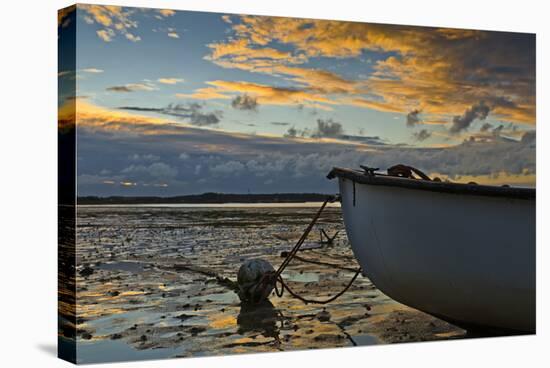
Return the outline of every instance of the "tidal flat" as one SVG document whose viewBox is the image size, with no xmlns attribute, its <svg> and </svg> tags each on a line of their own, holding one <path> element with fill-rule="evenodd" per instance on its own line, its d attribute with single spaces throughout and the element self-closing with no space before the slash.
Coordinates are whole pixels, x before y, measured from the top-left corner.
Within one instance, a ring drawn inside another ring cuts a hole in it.
<svg viewBox="0 0 550 368">
<path fill-rule="evenodd" d="M 273 205 L 166 206 L 79 206 L 77 215 L 76 284 L 77 362 L 82 363 L 135 360 L 340 347 L 465 338 L 466 331 L 438 319 L 395 302 L 381 292 L 365 276 L 360 276 L 346 293 L 327 305 L 305 304 L 286 293 L 281 297 L 272 295 L 269 301 L 258 305 L 241 305 L 238 295 L 219 280 L 225 278 L 235 280 L 239 266 L 247 259 L 263 258 L 276 267 L 282 262 L 281 253 L 291 248 L 307 226 L 319 205 Z M 339 292 L 353 276 L 353 271 L 326 266 L 323 262 L 351 269 L 359 267 L 348 244 L 339 207 L 334 205 L 325 210 L 299 253 L 300 258 L 322 263 L 318 265 L 294 259 L 283 273 L 284 280 L 299 294 L 311 299 L 325 299 Z M 337 235 L 331 244 L 321 240 L 321 228 L 330 236 Z"/>
</svg>

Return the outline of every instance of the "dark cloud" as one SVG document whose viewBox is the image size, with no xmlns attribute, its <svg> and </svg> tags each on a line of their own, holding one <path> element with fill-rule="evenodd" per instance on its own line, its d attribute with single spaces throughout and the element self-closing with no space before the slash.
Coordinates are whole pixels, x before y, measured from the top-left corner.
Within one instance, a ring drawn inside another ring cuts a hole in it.
<svg viewBox="0 0 550 368">
<path fill-rule="evenodd" d="M 163 108 L 152 108 L 146 107 L 126 106 L 120 107 L 118 109 L 145 112 L 153 112 L 165 115 L 174 116 L 183 119 L 188 119 L 192 125 L 203 126 L 215 125 L 219 123 L 222 116 L 222 111 L 207 112 L 203 112 L 203 105 L 196 103 L 191 103 L 189 104 L 170 104 Z"/>
<path fill-rule="evenodd" d="M 486 132 L 493 128 L 493 126 L 489 123 L 485 123 L 481 126 L 480 131 L 481 132 Z"/>
<path fill-rule="evenodd" d="M 341 123 L 333 121 L 332 119 L 322 120 L 324 119 L 317 119 L 317 128 L 311 136 L 315 138 L 320 138 L 324 137 L 337 138 L 344 134 L 344 130 Z"/>
<path fill-rule="evenodd" d="M 286 122 L 271 122 L 272 125 L 281 126 L 287 126 L 291 124 L 287 122 Z"/>
<path fill-rule="evenodd" d="M 340 140 L 361 143 L 372 145 L 385 145 L 383 139 L 378 136 L 366 136 L 362 134 L 358 135 L 354 135 L 346 134 L 341 123 L 333 121 L 332 119 L 318 119 L 316 128 L 312 130 L 306 128 L 302 130 L 295 128 L 294 126 L 290 127 L 284 135 L 284 137 L 291 138 L 301 137 L 304 138 L 335 138 Z M 363 129 L 360 133 L 364 133 Z"/>
<path fill-rule="evenodd" d="M 293 138 L 297 136 L 299 133 L 299 131 L 294 127 L 289 127 L 287 131 L 284 136 L 287 137 Z"/>
<path fill-rule="evenodd" d="M 432 133 L 425 129 L 423 129 L 418 132 L 413 133 L 413 137 L 418 141 L 423 141 L 431 137 Z"/>
<path fill-rule="evenodd" d="M 496 96 L 498 97 L 493 97 L 488 99 L 488 102 L 494 107 L 499 107 L 516 108 L 517 104 L 508 98 L 501 96 Z"/>
<path fill-rule="evenodd" d="M 177 169 L 165 163 L 161 162 L 155 162 L 148 166 L 144 165 L 137 165 L 133 164 L 125 168 L 120 173 L 127 176 L 125 177 L 132 180 L 140 179 L 145 173 L 145 175 L 155 179 L 171 179 L 175 177 L 178 173 Z"/>
<path fill-rule="evenodd" d="M 155 85 L 149 82 L 146 82 L 142 83 L 131 83 L 123 85 L 112 86 L 106 88 L 107 91 L 118 92 L 122 92 L 126 93 L 140 91 L 153 91 L 158 89 Z"/>
<path fill-rule="evenodd" d="M 221 114 L 221 112 L 217 112 L 213 113 L 214 112 L 204 114 L 199 112 L 193 112 L 191 115 L 190 120 L 191 118 L 191 124 L 198 126 L 205 126 L 214 125 L 218 124 L 220 120 L 219 117 Z"/>
<path fill-rule="evenodd" d="M 354 135 L 350 135 L 344 134 L 337 137 L 342 140 L 346 140 L 351 142 L 355 142 L 362 143 L 370 145 L 384 145 L 386 144 L 381 137 L 377 136 Z"/>
<path fill-rule="evenodd" d="M 127 86 L 113 86 L 111 87 L 106 88 L 107 91 L 120 92 L 125 92 L 129 93 L 135 91 Z"/>
<path fill-rule="evenodd" d="M 450 129 L 450 133 L 458 133 L 464 130 L 467 130 L 468 128 L 474 120 L 485 120 L 489 114 L 491 110 L 490 106 L 483 101 L 481 101 L 470 108 L 465 111 L 463 115 L 459 116 L 455 116 L 452 121 L 452 125 Z"/>
<path fill-rule="evenodd" d="M 495 128 L 491 131 L 494 136 L 500 136 L 501 133 L 504 128 L 504 125 L 500 124 L 502 125 L 499 125 L 499 126 Z"/>
<path fill-rule="evenodd" d="M 134 154 L 128 156 L 128 159 L 132 161 L 148 161 L 152 162 L 160 160 L 160 157 L 156 155 L 150 154 Z"/>
<path fill-rule="evenodd" d="M 123 107 L 118 107 L 118 109 L 125 110 L 137 111 L 144 112 L 153 112 L 164 113 L 162 112 L 166 109 L 164 108 L 150 108 L 146 107 L 128 106 L 121 106 Z"/>
<path fill-rule="evenodd" d="M 231 106 L 236 109 L 240 110 L 257 111 L 258 104 L 257 99 L 257 98 L 245 94 L 237 96 L 231 101 Z"/>
<path fill-rule="evenodd" d="M 406 117 L 406 124 L 408 127 L 412 127 L 416 125 L 421 122 L 419 115 L 420 114 L 420 110 L 415 109 L 408 113 Z"/>
<path fill-rule="evenodd" d="M 282 192 L 302 192 L 309 191 L 331 193 L 337 192 L 337 182 L 326 180 L 325 176 L 333 166 L 356 167 L 366 165 L 386 168 L 398 163 L 412 164 L 426 172 L 457 177 L 461 175 L 495 175 L 502 172 L 518 175 L 535 173 L 535 131 L 525 132 L 520 141 L 498 136 L 480 140 L 467 141 L 454 147 L 426 148 L 392 145 L 360 145 L 359 139 L 380 139 L 376 137 L 349 136 L 341 133 L 337 141 L 313 139 L 289 139 L 269 136 L 238 134 L 216 130 L 210 130 L 159 121 L 147 124 L 145 116 L 129 118 L 126 114 L 107 114 L 107 116 L 83 116 L 78 134 L 79 162 L 78 186 L 80 195 L 175 195 L 210 191 L 227 192 L 270 192 L 274 190 Z M 290 127 L 288 135 L 309 137 L 318 132 Z M 339 130 L 333 126 L 329 133 L 334 134 Z M 532 183 L 532 177 L 526 177 L 526 183 Z M 119 183 L 133 183 L 130 187 Z"/>
<path fill-rule="evenodd" d="M 222 163 L 211 166 L 209 169 L 210 172 L 215 175 L 226 176 L 232 176 L 241 173 L 245 169 L 245 165 L 238 161 L 228 161 Z"/>
<path fill-rule="evenodd" d="M 79 150 L 79 192 L 83 195 L 128 195 L 128 189 L 139 195 L 175 195 L 208 191 L 231 192 L 242 192 L 249 189 L 253 192 L 271 191 L 265 188 L 266 181 L 279 191 L 292 192 L 312 191 L 329 193 L 337 191 L 336 182 L 325 180 L 325 176 L 333 166 L 358 168 L 360 164 L 386 168 L 398 163 L 408 163 L 427 172 L 453 176 L 462 175 L 489 175 L 503 171 L 514 174 L 535 173 L 535 161 L 534 132 L 526 132 L 520 142 L 496 138 L 491 141 L 467 141 L 457 146 L 445 148 L 425 148 L 401 147 L 393 145 L 377 146 L 369 150 L 361 150 L 354 144 L 320 142 L 257 136 L 232 135 L 228 133 L 185 127 L 179 127 L 180 134 L 170 130 L 162 136 L 148 135 L 146 142 L 140 136 L 118 133 L 108 136 L 91 135 L 86 129 L 79 130 L 78 142 Z M 127 155 L 129 150 L 143 158 L 146 154 L 160 157 L 159 162 L 136 161 Z M 138 183 L 132 187 L 103 184 L 106 181 Z M 154 183 L 166 183 L 168 187 L 154 187 Z M 143 186 L 144 182 L 152 185 Z"/>
</svg>

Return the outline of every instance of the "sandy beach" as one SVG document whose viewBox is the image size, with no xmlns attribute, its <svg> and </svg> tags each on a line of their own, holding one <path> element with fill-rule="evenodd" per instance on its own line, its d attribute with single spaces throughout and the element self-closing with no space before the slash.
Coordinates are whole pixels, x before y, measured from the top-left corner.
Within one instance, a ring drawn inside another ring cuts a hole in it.
<svg viewBox="0 0 550 368">
<path fill-rule="evenodd" d="M 237 271 L 242 262 L 251 258 L 264 258 L 277 267 L 282 261 L 281 252 L 289 250 L 307 225 L 316 209 L 316 204 L 301 206 L 219 206 L 215 207 L 155 206 L 79 206 L 77 228 L 77 360 L 82 363 L 265 352 L 465 338 L 465 331 L 433 317 L 395 302 L 379 291 L 367 278 L 360 276 L 343 296 L 327 305 L 305 304 L 286 293 L 281 298 L 272 295 L 269 302 L 253 306 L 241 305 L 238 296 L 218 278 L 235 280 Z M 358 267 L 346 238 L 339 206 L 326 209 L 304 246 L 309 249 L 298 253 L 303 259 L 334 264 L 353 269 Z M 354 274 L 350 271 L 294 260 L 282 275 L 286 282 L 304 297 L 324 300 L 340 291 Z M 320 243 L 320 228 L 330 235 L 338 233 L 332 244 Z"/>
</svg>

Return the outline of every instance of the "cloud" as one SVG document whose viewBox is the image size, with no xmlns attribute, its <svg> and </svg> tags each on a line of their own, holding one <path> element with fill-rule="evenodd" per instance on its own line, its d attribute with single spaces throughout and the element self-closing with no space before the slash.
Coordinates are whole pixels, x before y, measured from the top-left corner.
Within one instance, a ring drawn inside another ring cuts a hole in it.
<svg viewBox="0 0 550 368">
<path fill-rule="evenodd" d="M 173 10 L 169 9 L 158 9 L 157 12 L 164 17 L 167 17 L 175 15 L 177 13 Z"/>
<path fill-rule="evenodd" d="M 175 84 L 184 82 L 184 79 L 178 78 L 159 78 L 157 81 L 160 83 L 164 84 L 168 84 L 173 85 Z"/>
<path fill-rule="evenodd" d="M 115 32 L 111 29 L 103 29 L 96 31 L 96 32 L 99 38 L 106 42 L 111 42 L 112 40 L 115 36 Z"/>
<path fill-rule="evenodd" d="M 486 132 L 493 128 L 493 126 L 489 123 L 484 123 L 480 128 L 480 132 Z"/>
<path fill-rule="evenodd" d="M 230 42 L 209 44 L 209 48 L 212 49 L 212 53 L 209 58 L 212 60 L 219 60 L 225 57 L 237 58 L 241 61 L 250 61 L 258 59 L 273 59 L 278 60 L 288 59 L 292 57 L 291 53 L 268 47 L 258 48 L 250 48 L 250 42 L 246 39 L 239 39 Z"/>
<path fill-rule="evenodd" d="M 160 160 L 160 156 L 152 154 L 134 154 L 127 157 L 132 161 L 156 161 Z"/>
<path fill-rule="evenodd" d="M 496 136 L 500 136 L 502 131 L 504 130 L 504 124 L 503 126 L 502 124 L 498 126 L 491 131 L 492 134 Z"/>
<path fill-rule="evenodd" d="M 238 161 L 227 161 L 229 162 L 222 163 L 209 168 L 210 172 L 214 173 L 215 175 L 219 175 L 219 174 L 227 176 L 229 175 L 230 176 L 238 174 L 242 172 L 245 167 L 245 165 Z"/>
<path fill-rule="evenodd" d="M 337 138 L 343 135 L 344 131 L 341 123 L 333 121 L 332 119 L 322 120 L 324 119 L 317 119 L 317 127 L 316 131 L 312 135 L 312 137 L 320 138 L 325 137 Z"/>
<path fill-rule="evenodd" d="M 272 125 L 281 126 L 287 126 L 291 124 L 287 122 L 286 122 L 271 122 Z"/>
<path fill-rule="evenodd" d="M 191 116 L 191 124 L 198 126 L 207 126 L 219 124 L 221 112 L 215 113 L 208 113 L 204 114 L 197 112 L 193 112 Z"/>
<path fill-rule="evenodd" d="M 199 126 L 209 126 L 218 124 L 222 116 L 222 111 L 203 112 L 203 105 L 196 103 L 192 103 L 190 104 L 169 104 L 168 106 L 161 108 L 155 108 L 131 106 L 127 106 L 119 107 L 119 109 L 124 110 L 149 112 L 153 112 L 165 115 L 168 115 L 188 120 L 192 125 Z"/>
<path fill-rule="evenodd" d="M 80 70 L 87 73 L 92 73 L 96 74 L 99 73 L 103 73 L 104 71 L 104 70 L 96 68 L 85 68 Z"/>
<path fill-rule="evenodd" d="M 133 92 L 134 90 L 126 86 L 112 86 L 105 89 L 108 91 L 119 92 Z"/>
<path fill-rule="evenodd" d="M 420 131 L 413 133 L 413 137 L 418 141 L 423 141 L 431 137 L 432 133 L 425 129 L 420 130 Z"/>
<path fill-rule="evenodd" d="M 481 101 L 467 109 L 461 116 L 457 116 L 453 117 L 452 124 L 450 128 L 450 132 L 454 134 L 462 131 L 467 130 L 471 123 L 475 120 L 485 120 L 489 114 L 491 108 L 483 101 Z"/>
<path fill-rule="evenodd" d="M 298 136 L 299 132 L 295 127 L 289 127 L 287 131 L 284 136 L 289 138 L 293 138 Z"/>
<path fill-rule="evenodd" d="M 125 33 L 125 37 L 129 40 L 133 42 L 137 42 L 141 40 L 141 37 L 139 36 L 134 35 L 130 33 Z"/>
<path fill-rule="evenodd" d="M 257 111 L 258 104 L 257 99 L 246 94 L 241 95 L 237 96 L 232 100 L 231 105 L 232 107 L 239 110 L 246 110 Z"/>
<path fill-rule="evenodd" d="M 130 84 L 115 86 L 107 87 L 106 89 L 107 91 L 118 92 L 124 92 L 129 93 L 127 92 L 146 91 L 153 91 L 158 89 L 153 85 L 149 83 L 132 83 Z"/>
<path fill-rule="evenodd" d="M 168 31 L 167 36 L 171 38 L 178 39 L 180 38 L 179 34 L 175 32 L 169 32 Z"/>
<path fill-rule="evenodd" d="M 138 28 L 138 22 L 133 19 L 133 16 L 137 9 L 110 5 L 77 4 L 77 8 L 83 11 L 85 22 L 90 25 L 97 24 L 102 27 L 102 29 L 95 31 L 99 38 L 106 42 L 111 42 L 115 38 L 117 34 L 122 35 L 127 39 L 133 42 L 137 42 L 141 40 L 141 37 L 134 34 L 131 31 Z"/>
<path fill-rule="evenodd" d="M 248 188 L 253 192 L 260 192 L 268 180 L 278 191 L 320 191 L 328 193 L 337 191 L 336 184 L 324 178 L 333 165 L 356 168 L 363 164 L 386 168 L 398 163 L 410 164 L 432 175 L 436 174 L 458 181 L 469 181 L 476 176 L 476 181 L 489 180 L 492 184 L 515 183 L 534 185 L 535 175 L 535 131 L 519 132 L 518 139 L 490 135 L 483 139 L 468 140 L 455 146 L 431 148 L 403 146 L 389 144 L 381 145 L 345 140 L 346 133 L 337 138 L 317 139 L 299 139 L 300 131 L 288 129 L 295 138 L 290 138 L 226 132 L 214 129 L 198 128 L 184 122 L 142 115 L 135 111 L 153 112 L 145 108 L 131 112 L 127 110 L 110 110 L 92 105 L 84 101 L 76 101 L 77 109 L 60 109 L 60 120 L 75 118 L 79 128 L 79 192 L 83 195 L 105 195 L 124 194 L 121 182 L 134 183 L 130 188 L 140 195 L 174 195 L 209 191 L 240 192 Z M 329 135 L 338 134 L 338 126 L 327 124 L 328 118 L 320 130 Z M 117 185 L 106 185 L 103 181 L 111 181 Z M 168 186 L 156 187 L 152 184 L 164 184 Z M 318 127 L 308 134 L 315 134 Z"/>
<path fill-rule="evenodd" d="M 287 130 L 283 137 L 290 138 L 308 138 L 330 140 L 333 142 L 340 142 L 343 144 L 353 144 L 358 145 L 363 144 L 376 146 L 385 145 L 386 143 L 378 136 L 365 136 L 361 130 L 361 135 L 354 135 L 346 134 L 341 123 L 335 121 L 331 119 L 317 119 L 317 126 L 313 129 L 306 128 L 304 129 L 298 129 L 293 126 L 287 129 Z"/>
<path fill-rule="evenodd" d="M 342 103 L 365 108 L 373 109 L 378 111 L 394 113 L 403 113 L 406 111 L 398 105 L 391 104 L 383 101 L 378 101 L 370 100 L 363 98 L 347 98 L 341 100 Z"/>
<path fill-rule="evenodd" d="M 420 110 L 415 109 L 408 113 L 406 117 L 406 124 L 408 127 L 412 127 L 420 123 L 420 117 L 419 119 Z"/>
<path fill-rule="evenodd" d="M 194 94 L 188 95 L 178 95 L 178 97 L 185 97 L 199 99 L 209 99 L 234 98 L 236 94 L 244 94 L 256 99 L 257 104 L 266 105 L 301 105 L 329 111 L 333 109 L 329 105 L 336 103 L 318 93 L 312 93 L 302 89 L 297 88 L 277 87 L 256 83 L 241 81 L 230 81 L 217 80 L 206 82 L 210 87 L 197 90 Z"/>
<path fill-rule="evenodd" d="M 177 93 L 175 97 L 182 98 L 189 98 L 201 100 L 214 99 L 230 99 L 231 96 L 224 94 L 222 91 L 215 87 L 206 87 L 195 90 L 192 94 Z"/>
<path fill-rule="evenodd" d="M 294 88 L 329 100 L 336 105 L 345 104 L 387 112 L 407 113 L 414 109 L 422 110 L 426 122 L 449 122 L 482 99 L 494 108 L 493 113 L 498 119 L 535 125 L 535 36 L 530 34 L 435 28 L 260 16 L 231 17 L 231 30 L 226 41 L 210 44 L 211 54 L 206 58 L 223 67 L 270 75 L 292 83 Z M 320 57 L 334 59 L 360 59 L 367 52 L 377 53 L 381 58 L 374 63 L 374 71 L 370 74 L 346 78 L 333 72 L 303 67 L 311 58 Z M 509 103 L 496 103 L 501 98 Z M 288 104 L 301 104 L 289 99 Z"/>
<path fill-rule="evenodd" d="M 178 170 L 164 163 L 160 162 L 155 162 L 148 166 L 142 165 L 132 165 L 122 170 L 120 174 L 125 174 L 127 178 L 137 178 L 135 177 L 142 174 L 146 174 L 152 178 L 159 179 L 167 179 L 174 178 L 178 174 Z"/>
</svg>

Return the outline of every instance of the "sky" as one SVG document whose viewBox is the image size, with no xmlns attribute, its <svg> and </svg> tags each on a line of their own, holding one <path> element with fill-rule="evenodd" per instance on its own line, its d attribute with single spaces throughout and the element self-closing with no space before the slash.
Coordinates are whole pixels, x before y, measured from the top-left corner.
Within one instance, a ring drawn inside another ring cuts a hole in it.
<svg viewBox="0 0 550 368">
<path fill-rule="evenodd" d="M 431 175 L 454 181 L 500 185 L 535 186 L 536 116 L 535 99 L 535 34 L 529 34 L 291 18 L 225 14 L 80 4 L 58 14 L 58 32 L 76 32 L 76 64 L 59 55 L 59 122 L 75 117 L 77 129 L 77 195 L 143 195 L 172 196 L 212 191 L 231 193 L 315 192 L 336 193 L 338 184 L 325 178 L 333 166 L 357 168 L 361 164 L 385 169 L 397 163 L 412 165 Z M 65 51 L 72 47 L 59 41 Z"/>
</svg>

